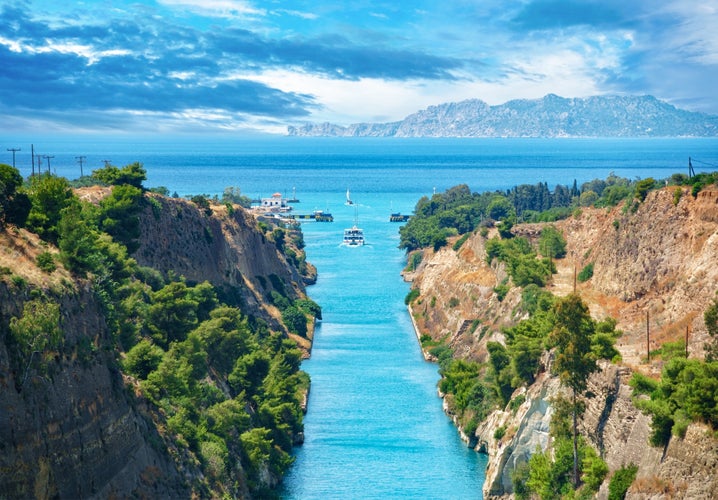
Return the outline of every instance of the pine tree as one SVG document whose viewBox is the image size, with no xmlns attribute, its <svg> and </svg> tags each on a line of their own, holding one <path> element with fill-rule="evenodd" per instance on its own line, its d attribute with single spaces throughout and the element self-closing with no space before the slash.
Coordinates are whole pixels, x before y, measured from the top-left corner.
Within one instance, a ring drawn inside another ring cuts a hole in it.
<svg viewBox="0 0 718 500">
<path fill-rule="evenodd" d="M 572 294 L 560 300 L 554 305 L 555 325 L 550 337 L 551 342 L 556 346 L 555 368 L 562 383 L 572 389 L 573 439 L 574 469 L 574 484 L 578 489 L 580 478 L 578 472 L 578 447 L 577 420 L 584 407 L 578 401 L 578 397 L 583 394 L 586 389 L 589 376 L 598 369 L 595 356 L 591 351 L 591 337 L 594 332 L 595 325 L 586 306 L 578 295 Z"/>
</svg>

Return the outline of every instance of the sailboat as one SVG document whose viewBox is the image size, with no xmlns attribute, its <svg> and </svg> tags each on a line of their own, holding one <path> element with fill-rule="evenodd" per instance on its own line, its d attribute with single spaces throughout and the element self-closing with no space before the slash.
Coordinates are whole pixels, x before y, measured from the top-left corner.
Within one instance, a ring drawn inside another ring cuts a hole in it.
<svg viewBox="0 0 718 500">
<path fill-rule="evenodd" d="M 363 230 L 357 226 L 358 220 L 357 210 L 355 207 L 355 221 L 353 226 L 344 230 L 343 244 L 347 246 L 361 246 L 365 244 Z"/>
<path fill-rule="evenodd" d="M 351 200 L 350 196 L 350 192 L 349 189 L 347 189 L 346 194 L 346 200 L 345 205 L 352 205 L 355 203 Z"/>
</svg>

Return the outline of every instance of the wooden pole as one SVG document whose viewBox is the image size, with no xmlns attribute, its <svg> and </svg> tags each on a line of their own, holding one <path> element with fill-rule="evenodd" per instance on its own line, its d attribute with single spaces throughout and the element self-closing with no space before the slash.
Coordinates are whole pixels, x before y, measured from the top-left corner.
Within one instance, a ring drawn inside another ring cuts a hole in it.
<svg viewBox="0 0 718 500">
<path fill-rule="evenodd" d="M 649 315 L 649 311 L 647 308 L 646 313 L 646 331 L 647 353 L 647 359 L 650 364 L 650 336 Z"/>
<path fill-rule="evenodd" d="M 689 327 L 690 326 L 686 325 L 685 340 L 685 349 L 686 359 L 688 359 L 689 355 L 688 345 L 689 337 Z"/>
<path fill-rule="evenodd" d="M 573 289 L 573 293 L 576 294 L 577 284 L 577 267 L 575 263 L 574 265 L 574 272 Z"/>
</svg>

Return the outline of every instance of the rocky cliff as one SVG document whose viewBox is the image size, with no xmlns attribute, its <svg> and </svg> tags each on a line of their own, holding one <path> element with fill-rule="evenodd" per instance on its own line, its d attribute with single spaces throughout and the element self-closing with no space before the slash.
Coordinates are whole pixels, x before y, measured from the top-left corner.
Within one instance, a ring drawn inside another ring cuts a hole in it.
<svg viewBox="0 0 718 500">
<path fill-rule="evenodd" d="M 624 361 L 618 365 L 603 363 L 600 372 L 591 377 L 589 391 L 597 396 L 590 399 L 580 427 L 583 433 L 604 458 L 612 471 L 631 462 L 639 465 L 638 478 L 629 491 L 629 498 L 661 498 L 670 493 L 674 498 L 715 498 L 718 494 L 715 472 L 718 458 L 718 441 L 700 425 L 692 424 L 684 439 L 672 438 L 665 450 L 649 447 L 650 418 L 634 407 L 628 380 L 633 370 L 656 376 L 662 368 L 660 361 L 646 359 L 646 317 L 648 319 L 653 350 L 664 342 L 682 339 L 688 330 L 690 357 L 701 357 L 707 334 L 702 314 L 718 292 L 718 191 L 703 190 L 696 199 L 685 189 L 678 198 L 673 187 L 651 192 L 634 212 L 621 206 L 610 209 L 583 209 L 572 218 L 555 223 L 567 240 L 567 257 L 556 262 L 558 271 L 548 289 L 559 296 L 573 292 L 574 285 L 596 320 L 613 316 L 624 334 L 616 343 Z M 417 272 L 405 275 L 420 292 L 420 299 L 412 303 L 411 311 L 420 334 L 448 342 L 458 356 L 479 361 L 487 360 L 486 341 L 503 341 L 500 326 L 515 324 L 521 317 L 519 312 L 520 290 L 513 287 L 501 302 L 493 290 L 506 276 L 503 266 L 486 264 L 485 237 L 475 233 L 456 252 L 447 246 L 435 253 L 428 249 Z M 525 402 L 515 411 L 495 411 L 479 426 L 471 442 L 490 455 L 484 494 L 489 497 L 510 495 L 512 489 L 510 475 L 516 465 L 524 463 L 537 446 L 544 450 L 548 444 L 548 423 L 552 412 L 549 400 L 561 390 L 555 376 L 550 375 L 551 356 L 544 356 L 536 383 L 524 390 Z M 515 226 L 513 232 L 533 239 L 539 236 L 541 225 L 525 224 Z M 585 283 L 575 283 L 575 272 L 590 262 L 594 265 L 593 277 Z M 501 439 L 495 439 L 495 430 L 503 426 L 507 431 Z M 605 483 L 600 495 L 607 495 Z"/>
<path fill-rule="evenodd" d="M 142 216 L 140 247 L 133 255 L 140 265 L 149 266 L 163 273 L 171 272 L 183 276 L 190 282 L 209 281 L 225 295 L 238 297 L 246 306 L 246 312 L 264 319 L 276 329 L 282 328 L 278 320 L 280 312 L 265 299 L 270 276 L 277 276 L 286 286 L 286 291 L 290 297 L 296 298 L 305 294 L 305 286 L 316 278 L 316 270 L 309 264 L 306 276 L 300 275 L 296 267 L 288 263 L 284 254 L 278 250 L 277 245 L 258 229 L 254 216 L 250 212 L 239 207 L 230 210 L 224 205 L 213 205 L 208 209 L 199 209 L 191 200 L 175 199 L 149 194 L 153 202 L 146 207 Z"/>
<path fill-rule="evenodd" d="M 49 273 L 39 270 L 36 257 L 45 251 L 57 255 L 57 250 L 23 229 L 0 227 L 0 498 L 106 498 L 110 497 L 183 498 L 205 494 L 201 469 L 196 460 L 184 460 L 159 431 L 163 417 L 136 394 L 119 369 L 117 347 L 106 322 L 106 316 L 89 280 L 73 276 L 61 267 Z M 242 298 L 247 312 L 278 326 L 279 312 L 265 300 L 262 277 L 277 276 L 286 285 L 289 296 L 304 297 L 304 278 L 300 275 L 254 223 L 253 217 L 238 206 L 228 213 L 226 206 L 204 211 L 189 201 L 155 197 L 140 218 L 141 246 L 134 256 L 141 265 L 184 276 L 189 281 L 209 281 L 226 293 Z M 61 342 L 43 354 L 41 369 L 28 371 L 17 360 L 17 347 L 10 332 L 11 321 L 22 316 L 24 306 L 39 296 L 58 306 Z M 95 189 L 78 193 L 86 199 L 96 199 L 105 193 Z M 238 491 L 246 493 L 246 485 L 237 485 Z"/>
</svg>

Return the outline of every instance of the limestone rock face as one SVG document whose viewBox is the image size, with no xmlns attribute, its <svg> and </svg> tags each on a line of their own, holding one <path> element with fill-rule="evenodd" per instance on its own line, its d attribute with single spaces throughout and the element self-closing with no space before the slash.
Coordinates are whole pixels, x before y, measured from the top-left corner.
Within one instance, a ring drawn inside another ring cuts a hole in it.
<svg viewBox="0 0 718 500">
<path fill-rule="evenodd" d="M 140 219 L 141 236 L 139 249 L 132 255 L 140 265 L 152 267 L 164 273 L 171 272 L 183 276 L 190 282 L 208 281 L 221 291 L 234 297 L 240 297 L 247 307 L 247 312 L 265 319 L 275 328 L 280 328 L 277 319 L 279 312 L 268 306 L 263 294 L 269 275 L 278 276 L 286 285 L 286 292 L 296 298 L 305 291 L 305 278 L 299 275 L 295 267 L 288 264 L 283 254 L 279 252 L 275 244 L 260 231 L 252 215 L 240 206 L 229 212 L 225 206 L 213 206 L 210 214 L 189 200 L 168 198 L 161 196 L 149 195 L 154 201 L 145 210 Z"/>
<path fill-rule="evenodd" d="M 718 498 L 716 491 L 718 440 L 697 423 L 691 426 L 684 439 L 673 438 L 666 450 L 650 447 L 649 440 L 651 419 L 634 406 L 628 381 L 634 371 L 658 377 L 662 368 L 661 360 L 646 361 L 647 316 L 652 351 L 665 342 L 683 339 L 689 332 L 689 357 L 702 357 L 707 334 L 702 314 L 718 293 L 718 191 L 707 189 L 694 198 L 687 188 L 668 187 L 650 192 L 644 201 L 627 210 L 622 205 L 609 209 L 583 208 L 576 216 L 554 223 L 567 241 L 567 256 L 555 262 L 558 272 L 546 289 L 562 297 L 576 289 L 596 320 L 613 317 L 623 334 L 616 344 L 624 361 L 619 366 L 601 362 L 601 371 L 591 376 L 586 411 L 580 423 L 581 432 L 599 452 L 612 471 L 633 463 L 640 469 L 627 498 Z M 520 290 L 514 287 L 500 302 L 493 289 L 507 277 L 503 265 L 486 263 L 485 237 L 475 233 L 456 252 L 448 246 L 436 252 L 427 249 L 417 270 L 404 276 L 421 292 L 410 308 L 419 335 L 427 334 L 437 341 L 447 339 L 458 358 L 487 361 L 486 341 L 504 342 L 500 327 L 520 321 Z M 550 444 L 546 434 L 551 412 L 549 400 L 561 390 L 556 378 L 548 375 L 550 359 L 544 359 L 542 372 L 531 387 L 524 389 L 525 402 L 514 413 L 504 409 L 492 413 L 477 429 L 475 439 L 467 439 L 490 456 L 484 492 L 485 498 L 510 496 L 512 489 L 510 473 L 538 447 L 544 449 Z M 536 243 L 543 224 L 517 224 L 511 231 Z M 590 262 L 594 265 L 593 277 L 585 283 L 575 282 L 574 275 Z M 493 433 L 502 426 L 507 432 L 497 441 Z M 607 497 L 606 481 L 598 496 Z"/>
<path fill-rule="evenodd" d="M 158 430 L 163 424 L 161 415 L 146 404 L 120 372 L 115 347 L 101 307 L 89 281 L 71 275 L 60 266 L 51 275 L 40 271 L 35 262 L 40 252 L 57 250 L 39 241 L 38 237 L 21 229 L 0 228 L 0 425 L 0 498 L 178 498 L 207 497 L 206 482 L 197 461 L 185 458 Z M 142 265 L 184 276 L 188 282 L 210 281 L 221 292 L 241 299 L 246 312 L 265 319 L 271 326 L 278 326 L 279 311 L 266 301 L 262 282 L 270 283 L 273 274 L 284 283 L 288 296 L 303 297 L 305 280 L 258 228 L 250 214 L 239 208 L 230 213 L 222 206 L 209 214 L 188 201 L 147 195 L 154 198 L 140 218 L 141 233 L 139 250 L 132 256 Z M 25 382 L 9 327 L 12 318 L 22 316 L 24 304 L 40 293 L 59 305 L 63 342 L 50 359 L 43 361 L 44 373 L 30 372 Z M 78 195 L 93 202 L 108 194 L 106 189 L 87 189 Z M 238 484 L 240 497 L 248 497 L 247 484 Z"/>
<path fill-rule="evenodd" d="M 66 335 L 64 347 L 48 365 L 46 376 L 31 375 L 23 386 L 12 370 L 8 341 L 0 342 L 0 489 L 7 498 L 97 498 L 137 496 L 183 497 L 190 494 L 187 485 L 166 453 L 152 444 L 161 442 L 150 422 L 132 404 L 115 361 L 108 332 L 98 305 L 89 288 L 79 288 L 57 297 L 60 306 L 62 328 Z M 22 301 L 18 301 L 16 291 L 5 282 L 0 282 L 0 331 L 7 340 L 9 319 L 22 313 Z"/>
</svg>

